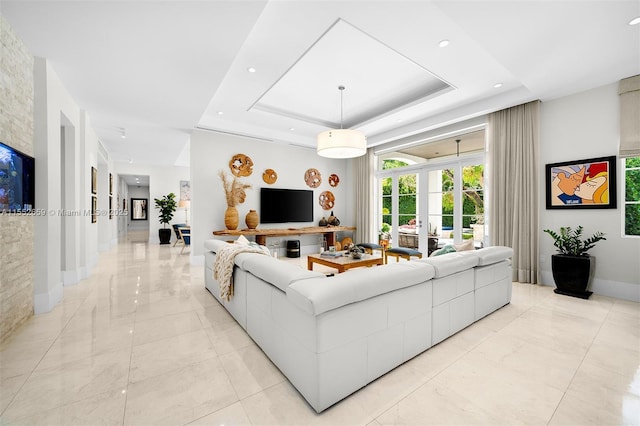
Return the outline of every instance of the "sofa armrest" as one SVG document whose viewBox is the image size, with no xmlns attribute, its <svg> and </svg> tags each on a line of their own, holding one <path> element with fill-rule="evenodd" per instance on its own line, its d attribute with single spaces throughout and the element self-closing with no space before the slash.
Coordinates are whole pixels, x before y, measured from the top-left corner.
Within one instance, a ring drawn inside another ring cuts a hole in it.
<svg viewBox="0 0 640 426">
<path fill-rule="evenodd" d="M 216 253 L 224 247 L 230 244 L 226 242 L 225 241 L 213 239 L 209 239 L 204 242 L 204 248 L 209 251 Z"/>
</svg>

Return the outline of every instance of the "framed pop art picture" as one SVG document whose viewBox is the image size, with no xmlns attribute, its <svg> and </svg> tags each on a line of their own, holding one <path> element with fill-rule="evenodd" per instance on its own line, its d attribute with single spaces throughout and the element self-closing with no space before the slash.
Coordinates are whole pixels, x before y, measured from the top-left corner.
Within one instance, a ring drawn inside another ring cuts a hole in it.
<svg viewBox="0 0 640 426">
<path fill-rule="evenodd" d="M 552 209 L 617 209 L 616 175 L 616 156 L 603 157 L 548 164 L 545 167 L 546 197 L 546 209 Z"/>
</svg>

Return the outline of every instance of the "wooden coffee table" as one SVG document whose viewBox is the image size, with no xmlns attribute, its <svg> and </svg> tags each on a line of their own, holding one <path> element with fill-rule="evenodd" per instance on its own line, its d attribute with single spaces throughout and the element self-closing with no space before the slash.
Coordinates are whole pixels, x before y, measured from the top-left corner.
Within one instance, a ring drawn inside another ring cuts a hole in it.
<svg viewBox="0 0 640 426">
<path fill-rule="evenodd" d="M 376 265 L 383 265 L 383 258 L 380 256 L 369 254 L 364 254 L 361 259 L 354 259 L 350 256 L 328 257 L 322 256 L 319 254 L 313 254 L 308 256 L 308 260 L 307 262 L 308 270 L 313 270 L 313 264 L 315 263 L 337 269 L 339 273 L 344 272 L 349 269 L 359 267 L 368 267 Z"/>
</svg>

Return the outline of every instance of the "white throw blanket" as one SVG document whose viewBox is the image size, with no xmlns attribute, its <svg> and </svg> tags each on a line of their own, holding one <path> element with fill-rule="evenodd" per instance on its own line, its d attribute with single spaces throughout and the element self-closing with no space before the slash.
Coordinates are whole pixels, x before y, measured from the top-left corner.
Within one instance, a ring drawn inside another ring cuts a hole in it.
<svg viewBox="0 0 640 426">
<path fill-rule="evenodd" d="M 233 295 L 233 275 L 234 261 L 236 256 L 241 253 L 253 253 L 266 254 L 264 251 L 258 248 L 241 244 L 230 244 L 229 246 L 223 248 L 217 252 L 214 264 L 214 278 L 218 281 L 220 289 L 220 298 L 223 300 L 229 301 Z"/>
</svg>

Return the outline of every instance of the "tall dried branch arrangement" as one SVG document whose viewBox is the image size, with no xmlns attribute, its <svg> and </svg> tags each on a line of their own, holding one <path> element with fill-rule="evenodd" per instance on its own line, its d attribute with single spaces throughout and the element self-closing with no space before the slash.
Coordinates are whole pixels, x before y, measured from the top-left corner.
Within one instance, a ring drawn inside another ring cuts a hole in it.
<svg viewBox="0 0 640 426">
<path fill-rule="evenodd" d="M 222 170 L 218 172 L 222 181 L 226 199 L 227 205 L 229 207 L 234 207 L 238 204 L 243 204 L 246 198 L 246 194 L 245 190 L 251 188 L 251 184 L 244 184 L 235 176 L 231 180 Z"/>
</svg>

